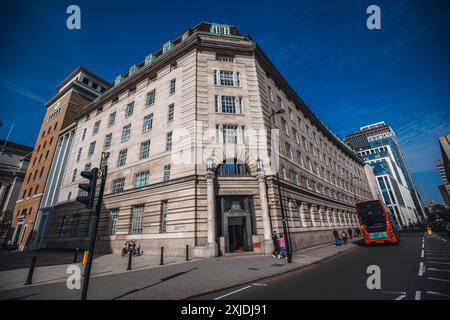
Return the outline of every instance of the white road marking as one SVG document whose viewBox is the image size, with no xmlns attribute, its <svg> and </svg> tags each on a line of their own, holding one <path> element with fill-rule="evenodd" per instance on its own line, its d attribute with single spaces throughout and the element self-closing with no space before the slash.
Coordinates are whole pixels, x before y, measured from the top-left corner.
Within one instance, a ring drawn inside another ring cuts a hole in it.
<svg viewBox="0 0 450 320">
<path fill-rule="evenodd" d="M 441 269 L 433 268 L 427 268 L 427 270 L 441 272 L 450 272 L 450 270 Z"/>
<path fill-rule="evenodd" d="M 424 258 L 424 250 L 422 250 L 421 253 L 421 258 Z"/>
<path fill-rule="evenodd" d="M 447 258 L 443 257 L 428 257 L 429 259 L 442 260 L 450 260 L 450 257 Z"/>
<path fill-rule="evenodd" d="M 422 245 L 422 250 L 424 247 L 424 242 Z"/>
<path fill-rule="evenodd" d="M 423 262 L 420 262 L 419 270 L 418 275 L 419 276 L 423 276 L 423 275 L 425 271 L 425 266 Z"/>
<path fill-rule="evenodd" d="M 427 263 L 432 264 L 443 264 L 450 265 L 450 263 L 448 262 L 433 261 L 430 261 Z"/>
<path fill-rule="evenodd" d="M 395 300 L 401 300 L 405 298 L 406 296 L 406 295 L 404 292 L 403 294 L 396 298 Z"/>
<path fill-rule="evenodd" d="M 267 286 L 267 284 L 259 283 L 254 283 L 253 286 L 259 286 L 263 287 Z"/>
<path fill-rule="evenodd" d="M 427 277 L 427 279 L 432 280 L 447 282 L 450 282 L 450 280 L 437 278 L 431 277 Z"/>
<path fill-rule="evenodd" d="M 213 300 L 218 300 L 225 297 L 229 296 L 236 293 L 247 289 L 253 287 L 250 285 L 248 286 L 247 286 L 243 288 L 239 289 L 229 293 L 216 298 Z"/>
<path fill-rule="evenodd" d="M 446 297 L 450 297 L 450 295 L 448 295 L 436 292 L 430 291 L 426 291 L 426 293 L 434 295 L 444 296 Z"/>
<path fill-rule="evenodd" d="M 421 291 L 416 291 L 415 296 L 415 300 L 421 300 Z"/>
</svg>

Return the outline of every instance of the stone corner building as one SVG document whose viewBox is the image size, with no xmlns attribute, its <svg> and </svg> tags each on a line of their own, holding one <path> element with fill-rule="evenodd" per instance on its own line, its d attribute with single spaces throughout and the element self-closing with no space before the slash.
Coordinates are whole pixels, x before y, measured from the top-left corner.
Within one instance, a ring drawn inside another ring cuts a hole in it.
<svg viewBox="0 0 450 320">
<path fill-rule="evenodd" d="M 109 152 L 108 174 L 96 250 L 107 252 L 119 252 L 127 239 L 137 239 L 145 253 L 157 253 L 162 245 L 168 255 L 183 255 L 187 244 L 194 256 L 203 257 L 239 251 L 271 252 L 271 230 L 282 231 L 282 225 L 274 162 L 278 163 L 283 199 L 293 250 L 333 240 L 332 230 L 358 226 L 353 202 L 372 199 L 362 160 L 328 129 L 303 102 L 284 79 L 258 45 L 249 36 L 242 36 L 233 25 L 201 23 L 164 45 L 159 51 L 147 56 L 143 62 L 131 67 L 128 72 L 117 77 L 113 87 L 87 106 L 76 116 L 77 124 L 57 199 L 44 241 L 46 247 L 59 248 L 87 247 L 91 223 L 89 212 L 75 200 L 81 180 L 79 172 L 99 165 L 102 152 Z M 273 149 L 274 141 L 270 128 L 280 129 L 277 149 Z M 272 115 L 282 108 L 284 114 Z M 255 132 L 264 132 L 256 137 Z"/>
</svg>

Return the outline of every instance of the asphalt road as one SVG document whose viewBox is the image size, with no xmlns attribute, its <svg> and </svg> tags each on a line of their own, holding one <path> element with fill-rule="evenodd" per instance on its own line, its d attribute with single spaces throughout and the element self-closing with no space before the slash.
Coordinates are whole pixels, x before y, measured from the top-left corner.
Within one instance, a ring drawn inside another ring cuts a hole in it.
<svg viewBox="0 0 450 320">
<path fill-rule="evenodd" d="M 385 245 L 369 247 L 360 247 L 306 268 L 260 281 L 256 283 L 247 284 L 230 289 L 199 297 L 195 299 L 233 300 L 276 300 L 319 299 L 406 300 L 450 300 L 450 237 L 436 234 L 430 237 L 422 233 L 403 233 L 401 243 L 395 246 Z M 367 274 L 368 266 L 378 266 L 380 271 L 380 282 L 381 288 L 369 290 L 367 286 L 367 280 L 373 273 Z"/>
</svg>

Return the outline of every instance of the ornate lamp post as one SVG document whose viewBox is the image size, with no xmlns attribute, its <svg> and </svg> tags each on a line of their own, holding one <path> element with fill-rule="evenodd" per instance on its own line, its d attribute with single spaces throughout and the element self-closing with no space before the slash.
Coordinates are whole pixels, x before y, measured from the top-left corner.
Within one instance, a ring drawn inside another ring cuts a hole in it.
<svg viewBox="0 0 450 320">
<path fill-rule="evenodd" d="M 284 206 L 282 198 L 281 188 L 278 169 L 276 175 L 277 183 L 278 187 L 278 191 L 280 202 L 280 206 L 282 222 L 283 232 L 286 245 L 287 257 L 288 264 L 292 262 L 292 256 L 290 248 L 290 243 L 287 230 L 285 213 Z M 285 109 L 280 109 L 270 114 L 269 118 L 269 122 L 271 126 L 271 118 L 276 115 L 285 113 Z"/>
<path fill-rule="evenodd" d="M 207 172 L 206 176 L 207 184 L 207 246 L 212 256 L 217 256 L 218 252 L 218 249 L 216 241 L 216 234 L 215 211 L 215 202 L 214 185 L 215 171 L 214 160 L 209 157 L 206 161 Z"/>
</svg>

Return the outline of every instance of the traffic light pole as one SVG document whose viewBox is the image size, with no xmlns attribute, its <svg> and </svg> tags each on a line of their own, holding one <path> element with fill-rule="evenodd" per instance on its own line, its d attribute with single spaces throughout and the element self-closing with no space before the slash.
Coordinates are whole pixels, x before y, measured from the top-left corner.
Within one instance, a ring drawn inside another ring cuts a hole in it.
<svg viewBox="0 0 450 320">
<path fill-rule="evenodd" d="M 89 283 L 90 277 L 91 268 L 93 259 L 94 250 L 96 239 L 99 220 L 101 209 L 105 185 L 107 174 L 107 167 L 106 160 L 107 158 L 106 154 L 102 154 L 102 161 L 101 161 L 103 165 L 100 170 L 101 174 L 101 181 L 98 199 L 97 200 L 96 208 L 94 214 L 94 224 L 92 229 L 89 250 L 88 256 L 88 260 L 85 268 L 83 285 L 82 290 L 81 296 L 81 300 L 86 300 Z"/>
</svg>

